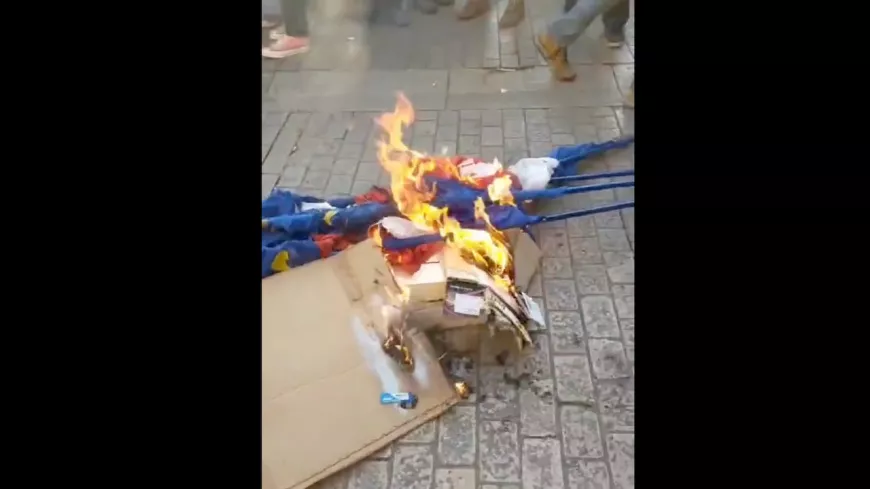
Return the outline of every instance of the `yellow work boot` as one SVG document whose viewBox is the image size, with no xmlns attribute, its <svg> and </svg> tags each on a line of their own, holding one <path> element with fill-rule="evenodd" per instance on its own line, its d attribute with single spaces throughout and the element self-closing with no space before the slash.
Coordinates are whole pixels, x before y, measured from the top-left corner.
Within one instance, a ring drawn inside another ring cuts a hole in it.
<svg viewBox="0 0 870 489">
<path fill-rule="evenodd" d="M 577 77 L 567 60 L 566 48 L 559 46 L 555 39 L 546 34 L 541 34 L 535 38 L 535 43 L 537 48 L 548 64 L 554 77 L 560 81 L 572 81 Z"/>
</svg>

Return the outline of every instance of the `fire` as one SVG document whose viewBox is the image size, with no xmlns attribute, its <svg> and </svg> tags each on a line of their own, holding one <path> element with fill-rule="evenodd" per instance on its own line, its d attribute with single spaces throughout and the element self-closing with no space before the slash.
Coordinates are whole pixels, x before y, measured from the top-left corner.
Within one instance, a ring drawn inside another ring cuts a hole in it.
<svg viewBox="0 0 870 489">
<path fill-rule="evenodd" d="M 473 262 L 491 275 L 499 285 L 507 289 L 511 288 L 510 272 L 512 268 L 511 257 L 505 235 L 493 227 L 486 212 L 483 199 L 479 199 L 474 203 L 475 217 L 487 223 L 487 230 L 463 228 L 457 220 L 448 215 L 448 209 L 437 207 L 431 204 L 436 188 L 429 188 L 424 178 L 427 174 L 469 182 L 473 179 L 461 175 L 457 167 L 448 157 L 424 154 L 409 148 L 403 142 L 403 129 L 414 122 L 414 109 L 406 97 L 400 92 L 395 110 L 391 113 L 385 113 L 376 120 L 384 131 L 384 138 L 378 142 L 378 158 L 381 164 L 390 175 L 392 195 L 398 209 L 406 218 L 419 225 L 439 233 L 445 240 L 446 245 L 457 249 L 463 257 Z M 493 202 L 503 205 L 515 205 L 511 190 L 511 179 L 506 175 L 495 178 L 487 188 L 487 194 Z M 380 235 L 374 237 L 380 244 Z"/>
</svg>

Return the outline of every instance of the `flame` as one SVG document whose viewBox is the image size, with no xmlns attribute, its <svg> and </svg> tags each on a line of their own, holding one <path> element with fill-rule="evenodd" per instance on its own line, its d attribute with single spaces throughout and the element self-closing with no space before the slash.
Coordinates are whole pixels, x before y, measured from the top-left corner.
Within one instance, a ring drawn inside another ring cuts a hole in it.
<svg viewBox="0 0 870 489">
<path fill-rule="evenodd" d="M 424 154 L 407 147 L 403 141 L 403 129 L 414 122 L 414 109 L 406 97 L 399 92 L 395 111 L 383 114 L 376 121 L 384 132 L 383 140 L 378 141 L 378 159 L 391 178 L 390 186 L 393 198 L 399 211 L 408 219 L 419 226 L 431 229 L 444 237 L 447 246 L 457 249 L 464 258 L 474 263 L 491 275 L 499 285 L 509 290 L 512 286 L 510 276 L 512 268 L 511 256 L 505 235 L 493 227 L 486 212 L 483 198 L 475 202 L 475 217 L 484 221 L 487 226 L 486 230 L 463 228 L 459 222 L 448 215 L 448 209 L 434 206 L 431 202 L 435 195 L 436 188 L 429 188 L 423 177 L 430 174 L 473 183 L 472 177 L 463 177 L 454 163 L 448 157 Z M 488 197 L 494 202 L 504 205 L 515 205 L 511 190 L 511 179 L 506 175 L 494 178 L 487 188 Z M 381 239 L 380 232 L 374 232 L 371 237 L 380 245 Z"/>
</svg>

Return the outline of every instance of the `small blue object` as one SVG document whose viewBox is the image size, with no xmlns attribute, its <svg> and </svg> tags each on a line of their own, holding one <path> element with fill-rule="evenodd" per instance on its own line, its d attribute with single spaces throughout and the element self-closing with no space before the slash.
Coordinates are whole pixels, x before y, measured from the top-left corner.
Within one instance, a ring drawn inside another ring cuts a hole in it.
<svg viewBox="0 0 870 489">
<path fill-rule="evenodd" d="M 412 409 L 416 407 L 418 399 L 417 396 L 411 393 L 382 393 L 380 399 L 381 404 L 384 405 L 396 404 L 405 409 Z"/>
</svg>

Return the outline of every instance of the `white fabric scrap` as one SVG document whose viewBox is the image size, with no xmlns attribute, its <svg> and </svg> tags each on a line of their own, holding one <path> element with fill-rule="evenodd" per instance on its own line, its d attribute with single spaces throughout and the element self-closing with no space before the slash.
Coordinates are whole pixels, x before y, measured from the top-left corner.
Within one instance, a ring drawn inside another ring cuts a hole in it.
<svg viewBox="0 0 870 489">
<path fill-rule="evenodd" d="M 476 162 L 472 159 L 468 159 L 458 164 L 459 171 L 461 176 L 465 177 L 484 178 L 496 174 L 502 167 L 496 158 L 493 162 Z"/>
<path fill-rule="evenodd" d="M 325 209 L 327 210 L 335 208 L 327 202 L 302 202 L 299 210 L 303 212 L 310 210 Z"/>
<path fill-rule="evenodd" d="M 509 167 L 507 171 L 517 176 L 521 183 L 523 190 L 542 190 L 546 188 L 550 180 L 555 169 L 559 164 L 558 160 L 548 157 L 537 157 L 533 158 L 525 158 L 521 159 L 515 164 Z"/>
<path fill-rule="evenodd" d="M 431 234 L 434 230 L 419 226 L 407 219 L 395 216 L 389 216 L 383 218 L 379 223 L 393 236 L 400 239 L 404 239 Z"/>
</svg>

